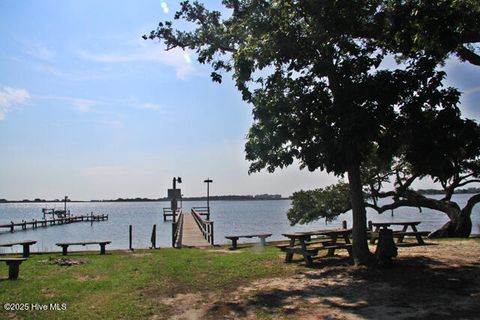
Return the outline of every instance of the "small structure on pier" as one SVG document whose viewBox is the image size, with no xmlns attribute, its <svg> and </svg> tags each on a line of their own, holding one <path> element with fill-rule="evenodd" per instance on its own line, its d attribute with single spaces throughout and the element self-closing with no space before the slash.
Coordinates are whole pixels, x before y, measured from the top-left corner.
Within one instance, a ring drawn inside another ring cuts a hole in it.
<svg viewBox="0 0 480 320">
<path fill-rule="evenodd" d="M 52 219 L 59 218 L 66 218 L 71 216 L 69 215 L 71 215 L 69 210 L 60 210 L 45 208 L 43 208 L 42 211 L 43 215 L 43 219 L 45 219 L 50 215 Z"/>
<path fill-rule="evenodd" d="M 70 212 L 71 211 L 67 210 L 67 201 L 70 201 L 68 197 L 69 196 L 65 196 L 63 201 L 64 203 L 64 209 L 62 210 L 53 209 L 45 208 L 42 209 L 43 215 L 43 219 L 45 220 L 47 215 L 51 215 L 52 220 L 53 219 L 57 219 L 55 218 L 61 219 L 70 217 Z"/>
<path fill-rule="evenodd" d="M 181 213 L 181 208 L 182 207 L 178 208 L 178 199 L 181 199 L 181 189 L 177 189 L 176 187 L 176 183 L 182 183 L 182 181 L 181 177 L 174 177 L 173 180 L 173 188 L 167 190 L 167 195 L 170 200 L 171 204 L 170 208 L 163 208 L 163 213 L 164 221 L 166 221 L 167 217 L 170 216 L 172 217 L 172 221 L 176 223 L 176 216 Z"/>
</svg>

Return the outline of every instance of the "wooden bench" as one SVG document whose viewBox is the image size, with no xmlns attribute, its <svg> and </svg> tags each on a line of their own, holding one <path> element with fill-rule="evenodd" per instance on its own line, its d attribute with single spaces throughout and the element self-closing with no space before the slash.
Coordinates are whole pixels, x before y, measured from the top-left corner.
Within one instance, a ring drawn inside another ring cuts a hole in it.
<svg viewBox="0 0 480 320">
<path fill-rule="evenodd" d="M 280 250 L 286 253 L 285 263 L 286 262 L 292 262 L 293 256 L 293 254 L 298 254 L 303 256 L 304 260 L 308 266 L 312 266 L 313 262 L 312 257 L 317 256 L 320 249 L 321 248 L 312 248 L 304 249 L 300 247 L 292 247 L 288 245 L 278 245 L 277 248 L 282 249 Z"/>
<path fill-rule="evenodd" d="M 232 247 L 228 248 L 232 250 L 238 249 L 237 248 L 237 242 L 239 238 L 252 238 L 256 237 L 260 238 L 261 247 L 266 245 L 266 240 L 264 240 L 272 235 L 273 234 L 251 234 L 249 235 L 230 236 L 226 236 L 224 237 L 232 241 Z"/>
<path fill-rule="evenodd" d="M 90 242 L 72 242 L 60 243 L 56 243 L 56 245 L 62 247 L 62 253 L 63 255 L 67 255 L 68 247 L 72 245 L 81 245 L 83 246 L 93 244 L 99 244 L 100 246 L 100 254 L 103 255 L 105 254 L 105 247 L 106 245 L 111 243 L 111 241 L 92 241 Z"/>
<path fill-rule="evenodd" d="M 28 260 L 25 258 L 0 258 L 0 262 L 6 262 L 9 268 L 9 275 L 8 279 L 12 280 L 16 280 L 18 278 L 19 272 L 19 267 L 22 262 Z"/>
<path fill-rule="evenodd" d="M 330 252 L 334 251 L 337 249 L 345 249 L 347 250 L 350 257 L 352 257 L 352 244 L 346 243 L 335 243 L 337 244 L 326 245 L 322 247 L 319 247 L 320 250 L 329 250 L 329 255 L 331 256 Z"/>
<path fill-rule="evenodd" d="M 30 253 L 30 246 L 38 242 L 36 241 L 31 240 L 28 240 L 24 241 L 16 242 L 0 244 L 0 247 L 11 247 L 15 245 L 22 245 L 23 247 L 23 253 L 22 255 L 24 258 L 29 257 Z"/>
</svg>

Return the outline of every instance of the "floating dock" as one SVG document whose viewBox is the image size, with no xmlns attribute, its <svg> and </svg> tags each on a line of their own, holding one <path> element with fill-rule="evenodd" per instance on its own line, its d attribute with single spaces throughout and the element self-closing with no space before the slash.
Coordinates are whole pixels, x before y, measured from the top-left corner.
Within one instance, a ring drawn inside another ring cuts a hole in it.
<svg viewBox="0 0 480 320">
<path fill-rule="evenodd" d="M 31 221 L 27 221 L 23 220 L 20 222 L 12 222 L 8 224 L 4 224 L 0 225 L 0 229 L 6 229 L 11 232 L 15 232 L 15 228 L 22 230 L 27 230 L 28 227 L 35 229 L 39 227 L 44 227 L 56 225 L 60 225 L 78 222 L 88 222 L 103 221 L 108 220 L 108 214 L 96 214 L 92 214 L 88 215 L 72 215 L 64 217 L 59 218 L 47 219 L 35 219 Z"/>
</svg>

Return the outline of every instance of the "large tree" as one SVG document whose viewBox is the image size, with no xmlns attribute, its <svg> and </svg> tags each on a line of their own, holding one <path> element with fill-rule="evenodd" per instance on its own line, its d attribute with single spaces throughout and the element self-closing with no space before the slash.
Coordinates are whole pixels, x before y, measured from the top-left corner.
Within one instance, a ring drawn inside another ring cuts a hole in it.
<svg viewBox="0 0 480 320">
<path fill-rule="evenodd" d="M 244 99 L 253 106 L 254 123 L 249 131 L 245 157 L 251 161 L 250 173 L 266 168 L 270 171 L 290 165 L 297 159 L 301 166 L 313 171 L 319 169 L 348 177 L 353 219 L 353 254 L 356 263 L 368 263 L 370 259 L 366 236 L 366 215 L 360 168 L 374 150 L 378 158 L 387 161 L 392 158 L 401 144 L 398 134 L 400 128 L 399 115 L 408 110 L 416 110 L 421 113 L 423 107 L 448 109 L 455 104 L 456 95 L 440 86 L 443 75 L 435 72 L 436 57 L 430 54 L 405 56 L 406 69 L 385 70 L 379 68 L 392 45 L 372 34 L 366 36 L 359 33 L 380 22 L 374 21 L 380 9 L 387 8 L 382 1 L 296 1 L 224 0 L 223 4 L 232 12 L 224 21 L 220 12 L 207 10 L 201 3 L 184 1 L 174 18 L 194 22 L 195 28 L 190 31 L 175 30 L 171 22 L 163 22 L 146 38 L 163 40 L 169 50 L 177 47 L 197 50 L 199 62 L 213 66 L 212 79 L 221 83 L 223 71 L 232 71 L 234 80 Z"/>
<path fill-rule="evenodd" d="M 424 208 L 442 212 L 448 216 L 449 221 L 440 228 L 432 232 L 428 237 L 469 237 L 472 229 L 471 213 L 475 205 L 480 202 L 480 193 L 471 194 L 466 203 L 462 206 L 452 198 L 455 192 L 471 184 L 480 184 L 480 126 L 473 121 L 461 119 L 453 115 L 449 115 L 448 119 L 438 119 L 429 125 L 425 123 L 418 129 L 425 140 L 417 144 L 415 155 L 423 157 L 422 161 L 413 166 L 408 159 L 408 154 L 405 149 L 392 161 L 386 163 L 377 159 L 371 159 L 362 165 L 362 181 L 364 185 L 365 206 L 374 210 L 379 214 L 404 207 L 418 208 L 421 212 Z M 295 192 L 292 198 L 292 207 L 287 214 L 292 225 L 309 223 L 318 219 L 323 218 L 329 221 L 334 220 L 341 214 L 351 210 L 351 201 L 348 191 L 348 184 L 342 181 L 324 189 L 319 189 Z M 442 193 L 427 194 L 421 190 L 414 190 L 411 185 L 423 178 L 429 178 L 438 183 L 441 188 Z M 423 150 L 417 149 L 421 145 Z M 427 138 L 432 135 L 431 139 Z"/>
</svg>

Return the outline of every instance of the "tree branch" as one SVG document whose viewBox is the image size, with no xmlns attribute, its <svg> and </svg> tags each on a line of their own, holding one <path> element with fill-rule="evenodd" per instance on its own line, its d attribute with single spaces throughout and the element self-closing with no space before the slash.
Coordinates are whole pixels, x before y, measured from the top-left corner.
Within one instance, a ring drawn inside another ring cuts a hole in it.
<svg viewBox="0 0 480 320">
<path fill-rule="evenodd" d="M 469 215 L 470 215 L 471 211 L 476 204 L 480 202 L 480 194 L 476 194 L 470 198 L 467 202 L 467 205 L 462 209 L 462 213 L 464 212 Z"/>
<path fill-rule="evenodd" d="M 461 46 L 457 48 L 456 53 L 459 58 L 463 61 L 467 61 L 472 64 L 475 65 L 480 66 L 480 55 L 477 54 L 471 50 L 464 46 Z"/>
<path fill-rule="evenodd" d="M 475 179 L 473 180 L 466 181 L 462 183 L 460 183 L 456 186 L 458 187 L 462 187 L 468 184 L 473 183 L 480 183 L 480 179 Z"/>
<path fill-rule="evenodd" d="M 401 207 L 413 207 L 418 208 L 422 207 L 443 212 L 451 218 L 456 217 L 460 214 L 460 208 L 456 203 L 452 202 L 439 200 L 425 197 L 413 191 L 411 191 L 405 198 L 396 200 L 389 204 L 381 206 L 377 206 L 367 203 L 366 206 L 371 208 L 375 210 L 380 214 L 386 211 L 397 209 Z"/>
</svg>

